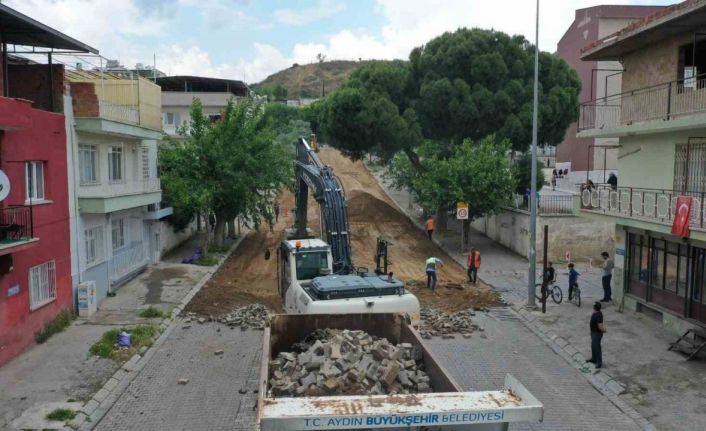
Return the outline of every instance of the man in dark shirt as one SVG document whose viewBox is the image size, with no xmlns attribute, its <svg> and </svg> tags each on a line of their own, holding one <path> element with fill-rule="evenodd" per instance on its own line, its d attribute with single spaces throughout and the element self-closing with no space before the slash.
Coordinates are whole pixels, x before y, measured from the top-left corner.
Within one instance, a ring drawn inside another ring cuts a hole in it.
<svg viewBox="0 0 706 431">
<path fill-rule="evenodd" d="M 601 311 L 601 302 L 596 302 L 593 307 L 593 313 L 590 319 L 591 345 L 591 359 L 586 361 L 589 362 L 594 363 L 596 368 L 602 368 L 602 356 L 601 343 L 603 334 L 606 332 L 603 320 L 603 315 Z"/>
</svg>

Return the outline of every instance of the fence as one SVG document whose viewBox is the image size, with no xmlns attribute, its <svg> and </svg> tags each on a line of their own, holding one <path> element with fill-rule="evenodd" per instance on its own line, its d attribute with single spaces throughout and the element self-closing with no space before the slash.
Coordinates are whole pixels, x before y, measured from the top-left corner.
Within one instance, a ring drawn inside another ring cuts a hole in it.
<svg viewBox="0 0 706 431">
<path fill-rule="evenodd" d="M 581 185 L 581 209 L 606 213 L 622 217 L 641 219 L 654 222 L 670 224 L 673 222 L 676 206 L 676 201 L 679 196 L 689 196 L 693 197 L 690 218 L 690 227 L 700 229 L 704 229 L 704 201 L 706 193 L 702 192 L 686 192 L 664 189 L 651 189 L 627 187 L 612 188 L 607 185 L 600 185 L 590 189 Z"/>
<path fill-rule="evenodd" d="M 0 243 L 4 243 L 25 240 L 33 237 L 33 220 L 31 207 L 27 206 L 10 206 L 5 208 L 0 208 Z"/>
<path fill-rule="evenodd" d="M 539 200 L 537 203 L 537 211 L 539 215 L 574 215 L 574 196 L 570 195 L 540 195 Z M 528 195 L 515 195 L 515 208 L 520 210 L 529 212 L 530 211 Z"/>
<path fill-rule="evenodd" d="M 631 124 L 637 122 L 661 119 L 666 120 L 685 115 L 701 112 L 706 112 L 706 75 L 701 75 L 697 77 L 668 82 L 625 92 L 582 103 L 580 107 L 578 130 L 597 129 L 602 129 Z"/>
<path fill-rule="evenodd" d="M 114 254 L 111 261 L 112 271 L 112 275 L 111 280 L 114 281 L 118 280 L 136 270 L 146 263 L 147 260 L 145 250 L 145 244 L 142 242 L 133 242 L 130 246 Z"/>
</svg>

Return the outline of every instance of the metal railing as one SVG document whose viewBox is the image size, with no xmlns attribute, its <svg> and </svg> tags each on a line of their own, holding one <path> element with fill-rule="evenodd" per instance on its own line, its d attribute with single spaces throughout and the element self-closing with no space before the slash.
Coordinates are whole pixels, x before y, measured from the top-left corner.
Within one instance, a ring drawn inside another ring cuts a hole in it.
<svg viewBox="0 0 706 431">
<path fill-rule="evenodd" d="M 579 131 L 591 129 L 606 129 L 645 121 L 660 120 L 668 120 L 681 116 L 697 113 L 706 113 L 706 73 L 696 77 L 673 81 L 633 90 L 582 103 L 580 107 L 578 127 Z"/>
<path fill-rule="evenodd" d="M 33 227 L 32 206 L 9 206 L 4 208 L 0 208 L 0 244 L 10 243 L 29 239 L 33 237 Z"/>
<path fill-rule="evenodd" d="M 674 218 L 677 198 L 681 196 L 689 196 L 693 197 L 690 219 L 690 227 L 698 229 L 704 229 L 704 221 L 706 217 L 704 203 L 706 196 L 706 192 L 684 192 L 666 189 L 651 189 L 632 187 L 619 187 L 613 188 L 609 185 L 601 185 L 589 188 L 581 184 L 580 196 L 581 200 L 580 204 L 582 210 L 606 213 L 620 217 L 631 218 L 666 224 L 671 224 Z"/>
<path fill-rule="evenodd" d="M 161 190 L 161 183 L 159 177 L 132 181 L 108 181 L 105 183 L 98 182 L 87 184 L 81 184 L 78 192 L 79 198 L 102 198 L 126 195 L 149 193 L 157 192 Z"/>
<path fill-rule="evenodd" d="M 111 260 L 111 268 L 112 280 L 115 281 L 131 273 L 147 263 L 147 258 L 145 250 L 145 243 L 141 242 L 134 242 L 127 247 L 114 253 Z"/>
<path fill-rule="evenodd" d="M 574 213 L 573 200 L 574 202 L 574 196 L 570 195 L 540 195 L 538 203 L 537 211 L 539 215 L 573 215 Z M 524 211 L 530 211 L 529 204 L 529 196 L 525 195 L 515 195 L 515 208 Z"/>
</svg>

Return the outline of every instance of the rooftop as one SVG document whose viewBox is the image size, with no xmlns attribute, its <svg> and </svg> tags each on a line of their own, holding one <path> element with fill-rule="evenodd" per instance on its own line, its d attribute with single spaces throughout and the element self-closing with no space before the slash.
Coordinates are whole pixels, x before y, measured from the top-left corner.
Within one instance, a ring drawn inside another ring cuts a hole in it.
<svg viewBox="0 0 706 431">
<path fill-rule="evenodd" d="M 228 79 L 193 76 L 170 76 L 166 77 L 158 77 L 156 83 L 161 87 L 162 91 L 185 92 L 228 92 L 238 96 L 246 96 L 249 91 L 249 87 L 241 81 Z"/>
<path fill-rule="evenodd" d="M 701 28 L 706 19 L 706 0 L 687 0 L 680 3 L 665 7 L 659 11 L 637 20 L 620 30 L 603 38 L 593 42 L 581 50 L 583 60 L 619 60 L 623 55 L 635 50 L 648 46 L 671 35 L 683 33 Z"/>
</svg>

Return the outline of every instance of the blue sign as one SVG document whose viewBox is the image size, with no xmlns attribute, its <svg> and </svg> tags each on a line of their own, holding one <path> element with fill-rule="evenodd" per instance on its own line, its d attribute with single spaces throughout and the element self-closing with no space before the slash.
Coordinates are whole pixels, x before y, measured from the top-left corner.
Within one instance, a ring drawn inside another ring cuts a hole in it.
<svg viewBox="0 0 706 431">
<path fill-rule="evenodd" d="M 14 296 L 20 293 L 20 287 L 19 285 L 15 285 L 15 286 L 10 287 L 7 292 L 7 296 L 10 297 Z"/>
<path fill-rule="evenodd" d="M 615 253 L 616 255 L 625 256 L 625 249 L 620 248 L 616 248 Z"/>
</svg>

